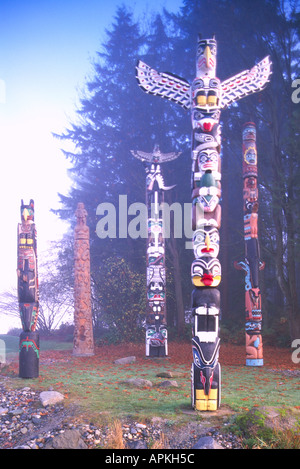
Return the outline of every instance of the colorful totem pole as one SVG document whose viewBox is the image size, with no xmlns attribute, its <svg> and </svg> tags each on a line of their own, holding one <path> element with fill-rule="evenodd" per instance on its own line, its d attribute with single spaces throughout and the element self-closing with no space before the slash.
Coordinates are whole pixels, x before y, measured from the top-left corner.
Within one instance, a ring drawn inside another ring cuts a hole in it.
<svg viewBox="0 0 300 469">
<path fill-rule="evenodd" d="M 77 209 L 75 213 L 77 221 L 75 228 L 74 243 L 74 259 L 75 263 L 74 268 L 74 328 L 73 355 L 80 356 L 89 356 L 94 355 L 94 343 L 91 304 L 90 262 L 89 228 L 86 224 L 87 214 L 83 203 L 78 203 Z"/>
<path fill-rule="evenodd" d="M 18 257 L 17 265 L 18 287 L 18 294 L 19 308 L 23 331 L 20 336 L 19 349 L 19 376 L 22 378 L 35 378 L 39 376 L 39 335 L 36 330 L 39 308 L 38 271 L 37 266 L 37 239 L 34 221 L 34 202 L 31 198 L 29 205 L 24 205 L 23 199 L 21 202 L 21 222 L 18 226 Z"/>
<path fill-rule="evenodd" d="M 263 269 L 265 265 L 260 259 L 260 254 L 258 236 L 258 207 L 257 160 L 256 137 L 256 129 L 255 124 L 250 122 L 245 124 L 243 130 L 243 163 L 242 168 L 244 185 L 243 194 L 245 256 L 245 260 L 240 262 L 235 262 L 235 267 L 240 270 L 244 270 L 245 274 L 245 306 L 246 320 L 245 324 L 246 340 L 246 365 L 251 366 L 263 366 L 263 349 L 261 333 L 262 316 L 261 307 L 261 295 L 259 287 L 259 270 Z"/>
<path fill-rule="evenodd" d="M 221 372 L 218 360 L 220 340 L 219 333 L 220 293 L 217 288 L 221 280 L 221 267 L 218 259 L 219 245 L 219 231 L 221 223 L 221 208 L 219 203 L 221 195 L 221 179 L 220 156 L 221 147 L 220 112 L 232 103 L 248 95 L 263 89 L 269 80 L 272 65 L 268 56 L 252 68 L 222 82 L 216 76 L 216 54 L 217 44 L 215 39 L 203 39 L 199 36 L 196 60 L 196 77 L 191 85 L 187 81 L 169 73 L 159 73 L 139 60 L 136 69 L 139 86 L 146 92 L 168 99 L 180 105 L 185 109 L 190 109 L 192 114 L 192 227 L 194 231 L 193 244 L 195 258 L 191 267 L 192 282 L 195 288 L 192 293 L 192 307 L 194 318 L 194 334 L 192 345 L 194 359 L 191 372 L 192 388 L 192 407 L 198 410 L 215 410 L 220 406 L 221 384 Z"/>
<path fill-rule="evenodd" d="M 168 344 L 166 308 L 166 283 L 164 223 L 162 213 L 164 198 L 164 191 L 172 189 L 174 186 L 165 186 L 160 164 L 176 159 L 180 153 L 161 153 L 158 145 L 156 145 L 152 153 L 147 153 L 140 151 L 131 151 L 134 157 L 144 162 L 146 171 L 146 202 L 148 214 L 147 225 L 148 229 L 147 248 L 147 298 L 146 321 L 146 357 L 163 357 L 168 355 Z"/>
</svg>

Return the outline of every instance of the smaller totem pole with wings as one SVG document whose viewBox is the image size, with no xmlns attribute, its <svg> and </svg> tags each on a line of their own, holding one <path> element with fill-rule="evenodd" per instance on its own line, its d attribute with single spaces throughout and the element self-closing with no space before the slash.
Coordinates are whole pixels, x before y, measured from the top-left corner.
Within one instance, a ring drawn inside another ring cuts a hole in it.
<svg viewBox="0 0 300 469">
<path fill-rule="evenodd" d="M 194 319 L 192 346 L 194 359 L 191 372 L 192 388 L 191 395 L 192 407 L 198 410 L 214 411 L 219 407 L 221 394 L 221 371 L 218 359 L 220 342 L 219 335 L 220 293 L 217 288 L 221 280 L 221 266 L 218 259 L 219 247 L 219 231 L 221 224 L 221 207 L 219 203 L 221 195 L 221 141 L 220 118 L 221 110 L 242 98 L 255 92 L 261 91 L 268 83 L 271 72 L 271 63 L 268 56 L 252 68 L 222 82 L 216 76 L 217 44 L 215 38 L 202 39 L 199 35 L 196 58 L 196 76 L 192 84 L 170 73 L 159 73 L 140 60 L 137 65 L 136 74 L 139 86 L 146 92 L 170 100 L 191 111 L 192 117 L 192 227 L 194 231 L 193 244 L 195 258 L 191 267 L 191 277 L 194 288 L 192 295 L 192 308 Z"/>
<path fill-rule="evenodd" d="M 18 226 L 18 262 L 17 267 L 19 308 L 22 324 L 23 331 L 20 336 L 19 353 L 19 376 L 22 378 L 35 378 L 39 376 L 39 335 L 36 329 L 39 307 L 39 294 L 38 283 L 37 260 L 37 240 L 34 219 L 34 202 L 31 198 L 29 205 L 25 205 L 21 200 L 21 222 Z"/>
<path fill-rule="evenodd" d="M 162 214 L 164 199 L 164 192 L 173 188 L 175 186 L 165 186 L 163 175 L 161 169 L 161 164 L 176 159 L 180 153 L 161 153 L 158 145 L 156 145 L 152 153 L 148 153 L 141 151 L 131 151 L 134 157 L 140 160 L 144 163 L 146 171 L 146 203 L 148 214 L 147 225 L 148 229 L 147 248 L 147 299 L 146 322 L 146 357 L 163 357 L 168 355 L 166 303 L 166 284 L 165 251 L 164 222 Z"/>
</svg>

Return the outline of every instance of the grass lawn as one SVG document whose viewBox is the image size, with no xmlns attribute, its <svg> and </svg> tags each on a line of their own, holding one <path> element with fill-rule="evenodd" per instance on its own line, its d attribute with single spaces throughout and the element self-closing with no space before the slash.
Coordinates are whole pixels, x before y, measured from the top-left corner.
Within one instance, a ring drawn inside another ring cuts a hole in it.
<svg viewBox="0 0 300 469">
<path fill-rule="evenodd" d="M 168 359 L 158 360 L 147 359 L 144 355 L 144 346 L 139 344 L 128 344 L 124 346 L 110 346 L 98 347 L 94 357 L 72 357 L 72 343 L 41 341 L 40 377 L 31 381 L 18 378 L 18 359 L 1 372 L 12 377 L 11 384 L 17 387 L 28 386 L 41 390 L 47 390 L 50 386 L 65 395 L 67 403 L 75 403 L 88 415 L 93 416 L 108 412 L 113 417 L 121 417 L 131 416 L 142 419 L 154 416 L 160 416 L 171 419 L 191 409 L 190 398 L 190 383 L 191 349 L 190 344 L 176 344 Z M 274 371 L 269 367 L 250 368 L 240 363 L 230 365 L 226 363 L 230 351 L 225 350 L 222 367 L 222 395 L 221 408 L 229 408 L 235 411 L 244 411 L 257 406 L 296 407 L 300 405 L 300 389 L 299 376 L 284 375 Z M 182 374 L 175 378 L 179 387 L 163 388 L 157 385 L 166 379 L 155 376 L 162 371 L 174 371 Z M 133 388 L 123 382 L 127 379 L 136 377 L 150 380 L 154 385 L 142 388 Z M 0 337 L 5 340 L 8 352 L 17 351 L 18 338 L 5 336 Z M 135 354 L 136 362 L 129 365 L 117 365 L 113 363 L 114 359 Z M 244 348 L 240 346 L 240 353 L 244 355 Z"/>
</svg>

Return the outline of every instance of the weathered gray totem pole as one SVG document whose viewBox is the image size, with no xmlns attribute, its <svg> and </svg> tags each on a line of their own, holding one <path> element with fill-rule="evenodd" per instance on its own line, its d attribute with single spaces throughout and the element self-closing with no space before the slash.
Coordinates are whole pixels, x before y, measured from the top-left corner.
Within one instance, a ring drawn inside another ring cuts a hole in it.
<svg viewBox="0 0 300 469">
<path fill-rule="evenodd" d="M 246 341 L 246 366 L 263 366 L 263 348 L 261 332 L 262 319 L 261 302 L 261 293 L 259 287 L 259 271 L 263 269 L 266 264 L 260 260 L 260 253 L 258 235 L 258 207 L 259 209 L 257 175 L 258 177 L 257 164 L 256 131 L 256 127 L 254 123 L 250 122 L 244 125 L 243 132 L 243 161 L 242 168 L 244 185 L 243 194 L 244 228 L 245 254 L 245 260 L 240 262 L 235 262 L 235 267 L 240 270 L 244 270 L 245 274 L 245 307 L 246 319 L 245 325 Z"/>
<path fill-rule="evenodd" d="M 94 343 L 91 304 L 90 262 L 89 228 L 86 224 L 87 214 L 83 203 L 78 203 L 77 209 L 75 213 L 77 221 L 75 228 L 74 243 L 74 329 L 73 355 L 80 356 L 89 356 L 94 355 Z"/>
<path fill-rule="evenodd" d="M 18 239 L 18 259 L 17 263 L 18 291 L 19 310 L 22 324 L 23 331 L 20 336 L 19 347 L 19 376 L 22 378 L 35 378 L 39 376 L 39 335 L 36 330 L 39 308 L 38 267 L 37 269 L 37 241 L 36 230 L 34 220 L 34 202 L 31 198 L 29 205 L 25 205 L 22 199 L 21 204 L 21 222 L 18 226 L 18 231 L 17 235 Z"/>
<path fill-rule="evenodd" d="M 221 280 L 221 266 L 218 259 L 219 247 L 219 231 L 221 224 L 221 207 L 219 203 L 221 196 L 221 171 L 220 158 L 221 146 L 220 111 L 239 99 L 263 89 L 269 80 L 272 65 L 268 56 L 252 68 L 222 82 L 216 76 L 216 66 L 217 44 L 215 39 L 203 39 L 199 36 L 196 59 L 196 77 L 191 85 L 187 81 L 169 73 L 159 73 L 139 60 L 136 69 L 139 86 L 146 92 L 168 99 L 191 111 L 192 117 L 192 227 L 194 231 L 193 244 L 195 258 L 191 267 L 192 282 L 195 288 L 192 293 L 192 308 L 194 319 L 192 346 L 194 360 L 191 372 L 192 389 L 191 393 L 192 407 L 198 410 L 214 411 L 219 407 L 221 395 L 221 371 L 218 359 L 220 342 L 219 335 L 220 293 L 217 288 Z"/>
<path fill-rule="evenodd" d="M 147 298 L 146 321 L 146 357 L 163 357 L 168 355 L 168 341 L 167 328 L 166 305 L 166 281 L 165 258 L 165 247 L 164 224 L 162 213 L 164 198 L 164 191 L 172 189 L 174 186 L 165 186 L 160 164 L 176 159 L 180 153 L 161 153 L 158 145 L 156 145 L 152 153 L 146 153 L 142 151 L 131 151 L 133 156 L 145 163 L 146 175 L 146 203 L 148 215 L 147 224 L 148 231 L 147 246 Z"/>
</svg>

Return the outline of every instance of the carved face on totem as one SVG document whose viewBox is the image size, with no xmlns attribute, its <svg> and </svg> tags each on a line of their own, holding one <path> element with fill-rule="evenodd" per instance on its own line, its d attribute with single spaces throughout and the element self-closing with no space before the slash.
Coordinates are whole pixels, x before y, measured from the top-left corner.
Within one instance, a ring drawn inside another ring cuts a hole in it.
<svg viewBox="0 0 300 469">
<path fill-rule="evenodd" d="M 250 146 L 245 150 L 244 155 L 244 160 L 246 164 L 252 165 L 256 165 L 257 163 L 257 152 L 255 146 Z"/>
<path fill-rule="evenodd" d="M 221 264 L 217 258 L 204 257 L 202 258 L 194 260 L 191 267 L 191 275 L 193 284 L 198 287 L 215 287 L 219 285 L 221 280 Z"/>
<path fill-rule="evenodd" d="M 29 205 L 25 205 L 22 199 L 21 202 L 21 218 L 22 222 L 28 223 L 32 223 L 34 220 L 34 202 L 31 198 Z"/>
<path fill-rule="evenodd" d="M 214 150 L 210 149 L 206 149 L 206 150 L 201 151 L 198 156 L 198 167 L 200 172 L 204 173 L 209 170 L 213 173 L 218 171 L 219 169 L 219 154 Z"/>
<path fill-rule="evenodd" d="M 245 127 L 243 131 L 243 140 L 249 140 L 256 141 L 256 129 L 255 124 L 251 123 L 248 123 Z"/>
<path fill-rule="evenodd" d="M 147 267 L 147 273 L 148 299 L 154 301 L 163 301 L 165 298 L 165 269 L 158 266 L 152 267 Z"/>
<path fill-rule="evenodd" d="M 199 77 L 207 76 L 211 77 L 215 77 L 216 72 L 216 68 L 217 60 L 216 62 L 217 52 L 217 43 L 215 39 L 203 39 L 199 37 L 198 40 L 196 58 L 196 76 Z"/>
<path fill-rule="evenodd" d="M 258 210 L 259 203 L 258 202 L 258 194 L 257 181 L 256 177 L 251 176 L 244 179 L 244 187 L 243 191 L 244 207 L 246 213 L 257 212 Z"/>
<path fill-rule="evenodd" d="M 195 231 L 193 238 L 193 247 L 195 258 L 199 258 L 204 256 L 213 257 L 217 257 L 219 252 L 219 245 L 220 239 L 219 230 L 214 226 L 206 225 L 201 227 Z"/>
<path fill-rule="evenodd" d="M 192 195 L 194 204 L 197 203 L 201 207 L 204 212 L 213 212 L 216 208 L 218 204 L 221 193 L 220 189 L 218 186 L 217 182 L 210 171 L 206 171 L 202 176 L 200 182 L 200 188 L 195 189 Z"/>
<path fill-rule="evenodd" d="M 220 164 L 220 160 L 219 153 L 215 149 L 207 148 L 197 153 L 196 150 L 193 154 L 195 161 L 192 170 L 193 183 L 193 187 L 199 186 L 201 179 L 203 175 L 206 171 L 211 171 L 213 176 L 217 182 L 221 180 Z"/>
</svg>

